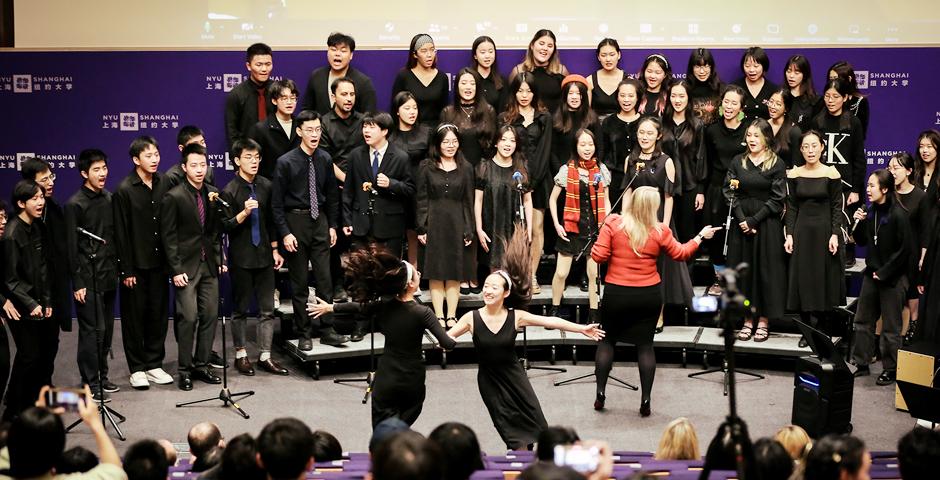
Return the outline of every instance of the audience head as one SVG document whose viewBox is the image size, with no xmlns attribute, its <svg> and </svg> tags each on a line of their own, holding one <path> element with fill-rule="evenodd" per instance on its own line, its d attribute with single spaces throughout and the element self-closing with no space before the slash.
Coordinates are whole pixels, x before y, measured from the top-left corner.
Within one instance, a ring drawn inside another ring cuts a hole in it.
<svg viewBox="0 0 940 480">
<path fill-rule="evenodd" d="M 777 440 L 770 438 L 761 438 L 755 442 L 754 447 L 755 468 L 761 480 L 787 480 L 792 473 L 794 467 L 794 463 L 786 450 Z"/>
<path fill-rule="evenodd" d="M 51 165 L 44 160 L 35 157 L 31 157 L 24 160 L 20 165 L 22 178 L 26 180 L 32 180 L 39 184 L 43 189 L 44 194 L 47 198 L 52 196 L 56 177 L 51 169 Z"/>
<path fill-rule="evenodd" d="M 372 464 L 371 479 L 376 480 L 437 480 L 442 478 L 441 453 L 438 446 L 434 443 L 428 441 L 419 433 L 412 431 L 403 431 L 395 434 L 379 444 L 372 454 Z"/>
<path fill-rule="evenodd" d="M 812 441 L 808 434 L 802 427 L 794 425 L 788 425 L 778 430 L 774 437 L 784 448 L 788 453 L 793 461 L 801 462 L 812 447 Z"/>
<path fill-rule="evenodd" d="M 485 469 L 479 443 L 473 430 L 461 423 L 449 422 L 440 425 L 431 432 L 428 438 L 430 442 L 436 443 L 442 454 L 441 460 L 444 466 L 444 473 L 442 479 L 449 480 L 467 480 L 474 471 Z"/>
<path fill-rule="evenodd" d="M 128 480 L 162 480 L 167 478 L 169 466 L 166 449 L 160 442 L 153 440 L 142 440 L 131 445 L 128 449 L 124 457 L 123 464 L 124 469 L 128 476 Z"/>
<path fill-rule="evenodd" d="M 569 446 L 577 443 L 581 440 L 577 433 L 573 428 L 561 426 L 550 426 L 538 434 L 536 442 L 536 455 L 538 460 L 552 462 L 554 459 L 554 450 L 556 446 Z"/>
<path fill-rule="evenodd" d="M 755 471 L 753 447 L 748 433 L 746 424 L 741 419 L 728 419 L 719 426 L 715 436 L 711 441 L 706 452 L 703 470 L 701 478 L 707 478 L 709 472 L 717 470 L 738 470 L 738 454 L 736 445 L 740 444 L 742 461 L 747 478 L 757 478 Z"/>
<path fill-rule="evenodd" d="M 321 430 L 317 430 L 313 432 L 313 457 L 318 462 L 325 462 L 343 459 L 343 452 L 341 444 L 335 436 L 328 432 Z"/>
<path fill-rule="evenodd" d="M 370 454 L 374 454 L 379 445 L 396 434 L 410 430 L 410 426 L 400 419 L 396 417 L 392 417 L 384 420 L 375 426 L 368 445 Z"/>
<path fill-rule="evenodd" d="M 64 451 L 55 466 L 56 474 L 60 474 L 81 473 L 86 472 L 98 465 L 99 461 L 97 455 L 85 448 L 80 446 L 76 446 Z"/>
<path fill-rule="evenodd" d="M 901 477 L 905 480 L 923 480 L 934 478 L 937 473 L 938 464 L 940 464 L 940 432 L 931 429 L 916 427 L 906 434 L 899 440 L 897 449 L 899 466 Z"/>
<path fill-rule="evenodd" d="M 549 460 L 545 462 L 536 462 L 527 467 L 517 478 L 519 480 L 584 480 L 585 476 L 570 467 L 557 466 Z"/>
<path fill-rule="evenodd" d="M 280 418 L 272 421 L 265 426 L 258 438 L 258 458 L 272 480 L 278 480 L 295 479 L 303 476 L 304 472 L 312 466 L 313 436 L 308 426 L 296 418 Z"/>
<path fill-rule="evenodd" d="M 871 463 L 871 458 L 863 442 L 858 438 L 847 435 L 832 435 L 824 436 L 816 443 L 805 459 L 804 480 L 868 480 Z"/>
<path fill-rule="evenodd" d="M 693 424 L 685 417 L 679 417 L 668 424 L 661 437 L 658 448 L 655 454 L 656 460 L 696 460 L 700 458 L 697 434 Z"/>
<path fill-rule="evenodd" d="M 267 477 L 265 471 L 261 468 L 256 460 L 258 452 L 258 446 L 256 440 L 250 434 L 241 434 L 230 440 L 221 454 L 218 473 L 219 480 L 263 480 Z"/>
<path fill-rule="evenodd" d="M 222 457 L 226 447 L 221 447 L 217 446 L 212 448 L 202 456 L 195 459 L 192 464 L 191 471 L 196 472 L 205 472 L 217 466 L 221 463 Z"/>
<path fill-rule="evenodd" d="M 160 439 L 156 441 L 162 446 L 165 452 L 168 465 L 172 466 L 176 465 L 178 458 L 178 453 L 173 443 L 168 440 L 164 439 Z"/>
<path fill-rule="evenodd" d="M 32 407 L 25 410 L 13 421 L 8 434 L 8 448 L 10 460 L 10 472 L 12 477 L 19 478 L 28 478 L 41 476 L 51 471 L 64 450 L 65 442 L 65 430 L 61 417 L 45 407 Z"/>
<path fill-rule="evenodd" d="M 178 151 L 182 151 L 185 146 L 196 142 L 206 148 L 206 143 L 204 133 L 198 126 L 190 125 L 186 125 L 181 128 L 177 136 Z"/>
</svg>

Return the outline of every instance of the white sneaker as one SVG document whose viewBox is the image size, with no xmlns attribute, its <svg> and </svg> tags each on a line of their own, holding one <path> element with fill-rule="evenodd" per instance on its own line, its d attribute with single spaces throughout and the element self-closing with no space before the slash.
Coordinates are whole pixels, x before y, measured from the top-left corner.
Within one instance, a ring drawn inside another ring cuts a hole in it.
<svg viewBox="0 0 940 480">
<path fill-rule="evenodd" d="M 149 389 L 150 385 L 147 374 L 142 371 L 133 372 L 130 376 L 130 384 L 134 389 L 143 390 Z"/>
<path fill-rule="evenodd" d="M 173 383 L 173 377 L 166 372 L 161 368 L 157 368 L 146 371 L 146 377 L 149 381 L 159 385 L 164 385 Z"/>
</svg>

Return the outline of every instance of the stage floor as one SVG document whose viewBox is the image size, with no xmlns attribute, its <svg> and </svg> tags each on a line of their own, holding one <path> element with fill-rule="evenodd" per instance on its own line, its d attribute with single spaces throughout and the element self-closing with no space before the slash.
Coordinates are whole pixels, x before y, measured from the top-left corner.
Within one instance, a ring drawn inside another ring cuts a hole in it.
<svg viewBox="0 0 940 480">
<path fill-rule="evenodd" d="M 111 361 L 111 378 L 123 391 L 113 394 L 110 406 L 129 418 L 122 426 L 129 442 L 116 442 L 122 453 L 132 441 L 145 438 L 163 438 L 183 443 L 189 426 L 201 421 L 217 422 L 227 439 L 246 432 L 256 435 L 267 421 L 284 416 L 296 416 L 315 429 L 323 429 L 336 435 L 346 451 L 366 451 L 370 433 L 370 405 L 362 403 L 364 384 L 334 384 L 332 379 L 360 376 L 355 373 L 336 374 L 342 365 L 333 365 L 315 382 L 285 352 L 275 350 L 274 357 L 292 372 L 287 378 L 260 373 L 253 377 L 243 377 L 232 369 L 231 391 L 255 390 L 257 394 L 240 402 L 252 417 L 247 420 L 213 402 L 193 407 L 175 408 L 176 403 L 219 395 L 219 387 L 198 382 L 192 392 L 182 392 L 174 385 L 154 386 L 148 391 L 131 390 L 118 327 L 114 340 L 116 358 Z M 609 384 L 606 412 L 593 411 L 594 383 L 588 380 L 554 388 L 553 381 L 593 372 L 592 349 L 581 349 L 577 366 L 571 366 L 569 351 L 559 355 L 558 366 L 568 368 L 567 374 L 530 370 L 530 378 L 549 424 L 575 426 L 582 438 L 603 438 L 620 450 L 654 451 L 664 426 L 677 416 L 688 416 L 697 428 L 703 452 L 728 409 L 727 397 L 722 395 L 722 377 L 719 373 L 692 380 L 685 375 L 699 370 L 701 354 L 689 354 L 689 367 L 684 369 L 675 363 L 659 365 L 653 391 L 653 416 L 644 419 L 638 416 L 640 394 Z M 476 385 L 476 367 L 473 363 L 451 364 L 445 370 L 429 361 L 427 372 L 427 397 L 423 413 L 413 428 L 425 434 L 442 422 L 456 420 L 467 424 L 476 431 L 484 451 L 497 453 L 505 449 L 487 414 Z M 856 381 L 853 422 L 856 434 L 875 450 L 895 450 L 898 439 L 915 424 L 907 413 L 894 411 L 894 387 L 874 386 L 881 367 L 875 367 L 872 376 Z M 753 438 L 768 436 L 790 421 L 793 386 L 793 371 L 783 370 L 758 371 L 767 375 L 766 381 L 741 378 L 738 384 L 739 412 L 748 424 Z M 70 385 L 79 381 L 75 367 L 76 333 L 62 333 L 54 380 L 57 385 Z M 639 381 L 635 363 L 619 361 L 612 374 L 636 385 Z M 69 445 L 82 445 L 95 451 L 94 439 L 86 429 L 79 428 L 68 436 Z M 167 342 L 167 370 L 175 376 L 177 350 L 171 329 Z M 766 366 L 766 356 L 741 355 L 738 368 L 745 368 L 756 359 Z M 540 359 L 547 358 L 544 347 L 536 347 Z M 661 349 L 659 357 L 678 358 Z M 628 347 L 618 358 L 633 355 Z M 718 355 L 710 355 L 713 365 L 719 361 Z M 781 361 L 783 365 L 792 365 L 792 361 Z"/>
</svg>

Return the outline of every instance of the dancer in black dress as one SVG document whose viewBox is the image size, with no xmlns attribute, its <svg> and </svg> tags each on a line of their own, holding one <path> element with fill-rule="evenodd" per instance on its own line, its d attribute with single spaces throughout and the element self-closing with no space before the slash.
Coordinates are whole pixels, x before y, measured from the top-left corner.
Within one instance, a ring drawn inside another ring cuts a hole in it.
<svg viewBox="0 0 940 480">
<path fill-rule="evenodd" d="M 837 168 L 821 164 L 822 146 L 821 133 L 810 131 L 801 136 L 800 147 L 804 165 L 787 170 L 788 193 L 786 203 L 785 223 L 786 227 L 784 249 L 790 255 L 787 309 L 799 312 L 804 323 L 815 326 L 830 315 L 833 310 L 845 303 L 846 289 L 844 273 L 844 237 L 847 232 L 842 213 L 842 181 Z M 806 346 L 806 338 L 801 338 L 799 344 L 801 348 Z"/>
<path fill-rule="evenodd" d="M 554 178 L 555 185 L 550 196 L 549 206 L 555 230 L 560 240 L 556 244 L 557 259 L 556 268 L 552 283 L 552 315 L 557 314 L 573 259 L 582 251 L 588 251 L 588 244 L 594 241 L 599 228 L 611 206 L 606 187 L 610 180 L 610 174 L 606 166 L 597 162 L 595 154 L 595 136 L 589 129 L 580 129 L 576 135 L 577 143 L 571 160 L 561 167 Z M 587 265 L 590 317 L 592 321 L 596 318 L 599 299 L 596 285 L 597 265 L 592 258 L 587 258 Z M 565 195 L 563 217 L 558 214 L 558 200 L 563 191 Z"/>
<path fill-rule="evenodd" d="M 469 331 L 473 336 L 473 342 L 479 358 L 478 382 L 480 393 L 498 433 L 509 449 L 529 449 L 547 424 L 540 405 L 523 367 L 515 353 L 515 338 L 518 330 L 532 325 L 579 333 L 598 342 L 604 335 L 598 324 L 580 325 L 559 318 L 535 315 L 523 310 L 531 295 L 529 288 L 529 254 L 525 230 L 517 229 L 506 249 L 503 267 L 485 278 L 483 293 L 483 307 L 464 314 L 448 335 L 456 339 Z"/>
<path fill-rule="evenodd" d="M 924 229 L 925 221 L 924 214 L 929 208 L 925 206 L 928 202 L 926 192 L 911 182 L 916 162 L 908 152 L 901 152 L 893 155 L 889 162 L 888 170 L 894 176 L 897 201 L 900 208 L 907 216 L 911 229 L 911 260 L 908 272 L 908 279 L 917 279 L 919 275 L 918 270 L 919 252 L 926 234 Z M 901 335 L 909 344 L 913 339 L 917 327 L 919 304 L 919 294 L 914 281 L 909 281 L 907 292 L 907 304 L 902 314 L 902 322 Z"/>
<path fill-rule="evenodd" d="M 802 164 L 803 158 L 800 151 L 800 140 L 802 133 L 801 129 L 790 118 L 789 111 L 795 100 L 790 96 L 789 89 L 781 88 L 770 96 L 767 102 L 769 120 L 774 136 L 774 151 L 780 159 L 784 161 L 788 169 Z"/>
<path fill-rule="evenodd" d="M 772 150 L 773 135 L 769 123 L 763 119 L 755 119 L 747 128 L 746 139 L 748 152 L 735 158 L 730 164 L 724 191 L 727 200 L 733 203 L 734 220 L 729 235 L 728 263 L 733 266 L 745 262 L 751 266 L 742 283 L 742 291 L 748 298 L 758 320 L 756 330 L 753 318 L 746 318 L 742 329 L 738 335 L 738 340 L 748 340 L 753 336 L 755 342 L 765 342 L 769 336 L 769 319 L 782 320 L 786 301 L 786 269 L 784 251 L 783 225 L 781 220 L 786 192 L 786 176 L 785 165 Z M 737 180 L 738 187 L 734 189 L 732 180 Z"/>
<path fill-rule="evenodd" d="M 518 150 L 517 131 L 512 125 L 503 125 L 497 132 L 496 152 L 493 158 L 482 163 L 477 167 L 474 209 L 477 237 L 482 251 L 479 256 L 480 263 L 489 273 L 501 267 L 504 253 L 505 240 L 510 238 L 518 224 L 525 229 L 530 243 L 532 236 L 532 226 L 530 220 L 532 213 L 532 195 L 529 187 L 523 152 Z"/>
<path fill-rule="evenodd" d="M 692 112 L 704 123 L 706 127 L 721 119 L 721 94 L 725 85 L 720 81 L 713 54 L 707 48 L 696 48 L 690 55 L 687 68 L 686 80 L 691 86 L 689 93 Z"/>
<path fill-rule="evenodd" d="M 552 116 L 542 103 L 539 88 L 532 73 L 523 71 L 512 79 L 508 88 L 507 108 L 499 117 L 500 123 L 512 125 L 519 133 L 518 146 L 525 155 L 529 186 L 531 190 L 533 211 L 529 220 L 532 232 L 531 250 L 532 293 L 537 294 L 542 292 L 535 274 L 539 264 L 545 239 L 544 224 L 544 215 L 552 185 L 551 156 L 552 134 Z"/>
<path fill-rule="evenodd" d="M 626 78 L 625 72 L 618 67 L 621 57 L 621 51 L 618 41 L 611 38 L 605 38 L 597 45 L 596 56 L 601 68 L 596 71 L 588 77 L 590 101 L 590 105 L 601 121 L 620 110 L 617 94 L 618 85 Z"/>
<path fill-rule="evenodd" d="M 393 110 L 397 119 L 395 123 L 396 127 L 390 130 L 388 138 L 389 143 L 398 147 L 408 154 L 412 170 L 410 175 L 416 179 L 419 163 L 428 157 L 428 151 L 431 138 L 431 127 L 417 122 L 419 111 L 415 96 L 410 92 L 404 91 L 398 93 L 393 100 Z M 415 228 L 415 215 L 416 207 L 413 203 L 411 208 L 406 211 L 406 222 L 408 222 L 406 233 L 408 243 L 407 248 L 408 261 L 414 265 L 418 265 L 418 247 L 417 234 Z"/>
<path fill-rule="evenodd" d="M 766 78 L 770 65 L 769 57 L 761 47 L 749 47 L 742 56 L 740 68 L 744 76 L 733 84 L 742 88 L 745 93 L 742 110 L 745 116 L 743 120 L 746 124 L 757 118 L 768 119 L 769 115 L 766 103 L 772 93 L 778 90 L 777 86 Z"/>
<path fill-rule="evenodd" d="M 627 158 L 633 150 L 636 144 L 636 133 L 638 121 L 641 117 L 637 110 L 638 106 L 643 99 L 644 91 L 638 80 L 627 78 L 618 85 L 616 94 L 619 110 L 615 115 L 610 115 L 602 122 L 600 130 L 602 161 L 610 170 L 612 177 L 609 190 L 612 206 L 615 210 L 620 208 L 621 204 L 617 200 L 622 198 L 623 188 L 622 188 L 626 167 Z"/>
<path fill-rule="evenodd" d="M 668 102 L 667 91 L 673 80 L 671 65 L 663 54 L 655 53 L 648 56 L 645 60 L 637 76 L 644 88 L 645 94 L 637 110 L 644 115 L 650 115 L 661 116 Z"/>
<path fill-rule="evenodd" d="M 422 410 L 425 397 L 425 368 L 422 356 L 422 342 L 425 330 L 430 330 L 442 348 L 450 351 L 457 343 L 448 336 L 427 307 L 415 302 L 414 297 L 421 279 L 421 273 L 408 262 L 400 260 L 380 245 L 372 244 L 369 248 L 350 251 L 345 260 L 345 273 L 347 289 L 353 301 L 333 304 L 320 300 L 307 306 L 308 313 L 315 317 L 334 312 L 373 316 L 375 331 L 383 334 L 385 338 L 383 354 L 379 358 L 372 389 L 372 427 L 386 419 L 396 417 L 410 425 L 416 421 Z"/>
<path fill-rule="evenodd" d="M 456 312 L 459 299 L 460 282 L 468 281 L 476 271 L 476 247 L 472 246 L 475 229 L 473 212 L 474 174 L 472 167 L 462 157 L 456 127 L 451 124 L 444 124 L 437 128 L 429 157 L 420 166 L 417 181 L 417 229 L 419 242 L 424 245 L 421 269 L 429 282 L 434 310 L 441 323 L 448 327 L 456 323 Z M 447 301 L 447 317 L 443 316 L 445 296 Z"/>
<path fill-rule="evenodd" d="M 785 67 L 783 88 L 789 92 L 792 102 L 788 107 L 787 117 L 803 131 L 809 130 L 813 119 L 821 106 L 813 82 L 811 67 L 807 58 L 801 54 L 795 54 L 788 59 Z"/>
<path fill-rule="evenodd" d="M 437 68 L 437 54 L 433 39 L 428 34 L 418 34 L 413 37 L 410 44 L 408 61 L 406 67 L 400 71 L 394 80 L 392 90 L 392 99 L 401 91 L 409 91 L 414 95 L 419 108 L 419 122 L 433 128 L 437 126 L 441 112 L 447 104 L 448 96 L 448 79 L 446 74 Z"/>
<path fill-rule="evenodd" d="M 629 209 L 629 202 L 634 189 L 644 186 L 656 188 L 661 197 L 657 220 L 674 232 L 675 226 L 674 208 L 675 202 L 677 170 L 673 159 L 664 153 L 661 148 L 662 132 L 662 123 L 658 117 L 646 115 L 638 122 L 637 145 L 629 157 L 624 187 L 632 180 L 632 184 L 625 195 L 624 209 Z M 687 265 L 684 261 L 678 261 L 661 255 L 657 260 L 657 270 L 661 278 L 662 298 L 664 304 L 690 307 L 693 294 L 691 280 Z M 660 313 L 656 328 L 657 333 L 662 331 L 663 319 Z"/>
<path fill-rule="evenodd" d="M 446 107 L 441 113 L 441 122 L 454 124 L 458 129 L 458 137 L 460 141 L 462 156 L 475 168 L 483 158 L 489 158 L 496 129 L 496 115 L 494 110 L 485 100 L 479 86 L 483 82 L 477 72 L 470 68 L 462 68 L 455 77 L 454 84 L 455 96 L 453 104 Z"/>
<path fill-rule="evenodd" d="M 676 171 L 676 187 L 674 203 L 674 219 L 676 237 L 681 243 L 690 239 L 696 234 L 697 215 L 704 207 L 705 178 L 707 171 L 707 164 L 704 140 L 704 123 L 689 111 L 691 85 L 686 81 L 673 83 L 668 90 L 669 103 L 664 111 L 662 149 L 675 163 Z"/>
<path fill-rule="evenodd" d="M 533 76 L 533 83 L 537 85 L 543 103 L 550 113 L 554 113 L 562 103 L 561 82 L 569 73 L 566 67 L 561 63 L 556 44 L 556 36 L 551 30 L 540 29 L 534 35 L 528 47 L 524 61 L 514 67 L 509 77 L 510 81 L 522 72 L 530 72 Z"/>
<path fill-rule="evenodd" d="M 488 36 L 480 36 L 474 40 L 471 50 L 471 67 L 479 74 L 481 82 L 478 87 L 483 98 L 495 111 L 499 111 L 505 102 L 506 85 L 507 81 L 499 72 L 497 61 L 497 53 L 494 40 Z"/>
</svg>

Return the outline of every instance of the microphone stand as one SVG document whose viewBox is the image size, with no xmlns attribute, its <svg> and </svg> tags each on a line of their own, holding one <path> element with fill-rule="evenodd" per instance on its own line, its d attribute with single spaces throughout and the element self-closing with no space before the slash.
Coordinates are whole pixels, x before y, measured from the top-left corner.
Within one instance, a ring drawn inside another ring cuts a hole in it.
<svg viewBox="0 0 940 480">
<path fill-rule="evenodd" d="M 101 415 L 101 421 L 104 426 L 111 425 L 122 442 L 127 440 L 118 424 L 126 421 L 126 417 L 105 404 L 102 369 L 103 360 L 102 356 L 103 344 L 102 334 L 103 322 L 101 315 L 103 313 L 100 301 L 102 293 L 98 291 L 97 278 L 96 252 L 100 245 L 86 254 L 91 268 L 92 285 L 94 301 L 95 334 L 97 369 L 96 374 L 97 380 L 98 410 Z M 79 419 L 66 428 L 66 432 L 70 432 L 83 422 Z M 87 236 L 90 233 L 79 228 L 79 232 Z"/>
<path fill-rule="evenodd" d="M 732 179 L 729 184 L 732 193 L 725 224 L 725 232 L 722 257 L 727 257 L 728 249 L 728 241 L 730 233 L 732 217 L 733 207 L 736 197 L 735 193 L 738 187 L 738 179 Z"/>
<path fill-rule="evenodd" d="M 222 356 L 224 368 L 222 370 L 222 388 L 217 396 L 194 401 L 184 402 L 175 404 L 177 408 L 218 400 L 222 401 L 222 407 L 226 407 L 230 406 L 241 416 L 245 419 L 250 419 L 249 415 L 236 401 L 236 397 L 246 397 L 255 395 L 255 391 L 249 391 L 232 393 L 229 388 L 227 374 L 228 370 L 226 338 L 226 318 L 223 312 L 223 306 L 224 302 L 221 270 L 224 260 L 223 234 L 220 228 L 218 235 L 218 242 L 220 251 L 218 268 L 220 269 L 218 276 L 218 309 L 219 319 L 221 323 L 222 345 Z M 218 208 L 221 211 L 222 200 Z"/>
<path fill-rule="evenodd" d="M 589 240 L 575 258 L 575 261 L 579 260 L 593 244 L 598 237 L 600 232 L 606 224 L 611 216 L 607 215 L 599 227 L 593 228 L 596 223 L 599 206 L 595 189 L 595 205 L 593 213 L 592 231 Z M 630 180 L 618 199 L 612 206 L 618 204 L 629 190 L 636 179 L 640 170 L 645 167 L 645 162 L 637 162 L 634 176 Z M 570 378 L 553 382 L 554 386 L 561 386 L 588 378 L 597 376 L 594 372 Z M 609 375 L 608 379 L 620 384 L 624 387 L 634 391 L 638 390 L 637 386 L 629 383 L 613 375 Z M 602 277 L 600 273 L 600 264 L 597 269 L 596 289 L 600 306 Z"/>
</svg>

